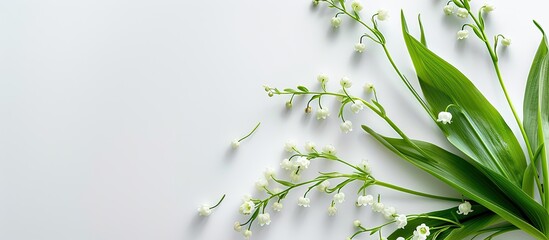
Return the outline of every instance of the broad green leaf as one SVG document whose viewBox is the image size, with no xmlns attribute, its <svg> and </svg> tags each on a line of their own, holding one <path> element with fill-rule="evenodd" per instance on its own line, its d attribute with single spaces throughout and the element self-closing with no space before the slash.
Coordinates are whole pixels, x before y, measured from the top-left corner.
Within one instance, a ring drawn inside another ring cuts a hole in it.
<svg viewBox="0 0 549 240">
<path fill-rule="evenodd" d="M 453 207 L 448 209 L 422 214 L 420 215 L 425 215 L 425 217 L 416 218 L 408 221 L 407 225 L 402 229 L 395 230 L 388 238 L 388 240 L 394 240 L 399 237 L 407 238 L 413 236 L 413 232 L 417 227 L 423 223 L 432 228 L 452 224 L 444 221 L 427 217 L 429 216 L 449 219 L 453 221 L 457 221 L 463 225 L 462 227 L 453 227 L 447 230 L 448 233 L 440 236 L 449 236 L 453 234 L 455 235 L 451 237 L 439 238 L 442 239 L 457 239 L 461 240 L 465 237 L 475 233 L 475 231 L 483 228 L 492 222 L 493 218 L 497 218 L 497 216 L 481 205 L 477 205 L 473 204 L 472 206 L 473 212 L 466 215 L 461 215 L 457 214 L 457 207 Z M 468 231 L 467 235 L 459 233 L 462 231 Z"/>
<path fill-rule="evenodd" d="M 533 150 L 541 148 L 541 153 L 539 158 L 533 158 L 525 173 L 525 182 L 522 189 L 533 192 L 533 180 L 537 177 L 535 169 L 541 159 L 543 168 L 547 169 L 549 146 L 545 143 L 549 142 L 549 59 L 547 38 L 542 28 L 535 22 L 534 22 L 542 32 L 543 36 L 531 66 L 527 82 L 525 93 L 523 106 L 524 122 L 524 126 L 530 143 Z M 549 196 L 549 193 L 544 196 Z"/>
<path fill-rule="evenodd" d="M 535 237 L 541 239 L 548 239 L 542 232 L 546 229 L 549 217 L 546 211 L 538 209 L 542 207 L 534 201 L 523 192 L 519 191 L 518 195 L 527 196 L 523 199 L 515 199 L 514 193 L 504 191 L 482 172 L 474 166 L 462 158 L 447 151 L 435 145 L 426 142 L 411 140 L 418 147 L 416 148 L 408 142 L 402 139 L 389 138 L 378 134 L 374 131 L 366 126 L 362 126 L 364 130 L 389 149 L 405 160 L 439 179 L 455 189 L 468 198 L 482 205 L 522 230 Z M 502 183 L 507 179 L 503 178 L 495 180 Z M 517 189 L 521 189 L 511 184 L 507 184 Z M 527 204 L 518 204 L 524 200 Z M 539 215 L 539 217 L 534 217 L 531 215 Z M 417 148 L 421 149 L 421 153 Z"/>
<path fill-rule="evenodd" d="M 470 219 L 464 222 L 463 221 L 463 226 L 459 228 L 453 229 L 446 234 L 442 234 L 440 239 L 451 240 L 461 240 L 466 238 L 491 225 L 498 222 L 501 218 L 497 215 L 491 212 L 489 212 L 475 218 Z"/>
<path fill-rule="evenodd" d="M 469 79 L 453 66 L 432 52 L 408 33 L 405 19 L 402 13 L 402 27 L 404 38 L 424 95 L 431 109 L 431 114 L 436 115 L 452 104 L 454 105 L 448 109 L 454 116 L 452 124 L 445 124 L 439 123 L 438 125 L 451 143 L 477 163 L 475 166 L 482 166 L 507 178 L 516 186 L 522 186 L 522 177 L 527 164 L 522 149 L 513 133 L 499 113 L 473 84 Z"/>
<path fill-rule="evenodd" d="M 297 88 L 301 91 L 306 93 L 310 91 L 304 86 L 298 86 Z"/>
</svg>

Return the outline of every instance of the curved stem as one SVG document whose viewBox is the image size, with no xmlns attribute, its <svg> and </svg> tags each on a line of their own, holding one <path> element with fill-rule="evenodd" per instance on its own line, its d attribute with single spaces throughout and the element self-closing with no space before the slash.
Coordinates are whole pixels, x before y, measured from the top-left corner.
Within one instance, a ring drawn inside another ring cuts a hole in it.
<svg viewBox="0 0 549 240">
<path fill-rule="evenodd" d="M 403 192 L 414 195 L 430 198 L 442 200 L 453 201 L 460 202 L 463 200 L 456 198 L 446 197 L 442 196 L 434 195 L 412 190 L 394 185 L 384 182 L 380 181 L 376 181 L 372 184 L 376 185 L 392 189 L 398 191 Z"/>
<path fill-rule="evenodd" d="M 533 152 L 529 141 L 522 123 L 516 111 L 508 93 L 505 85 L 499 68 L 498 59 L 495 51 L 491 48 L 490 43 L 483 28 L 479 27 L 482 25 L 471 11 L 469 11 L 469 14 L 477 26 L 481 29 L 482 37 L 482 41 L 484 42 L 487 49 L 490 55 L 493 65 L 495 71 L 500 85 L 517 124 L 520 130 L 526 145 L 529 156 L 532 161 L 533 156 Z"/>
<path fill-rule="evenodd" d="M 259 126 L 260 126 L 261 122 L 260 122 L 253 128 L 254 129 L 245 136 L 238 140 L 238 142 L 239 142 L 247 138 L 256 131 Z"/>
</svg>

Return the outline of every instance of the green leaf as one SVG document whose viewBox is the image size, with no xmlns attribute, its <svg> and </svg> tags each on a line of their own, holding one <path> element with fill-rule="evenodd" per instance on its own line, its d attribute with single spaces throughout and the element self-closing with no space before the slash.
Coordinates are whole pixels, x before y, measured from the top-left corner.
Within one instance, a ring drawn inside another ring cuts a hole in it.
<svg viewBox="0 0 549 240">
<path fill-rule="evenodd" d="M 291 187 L 295 185 L 294 184 L 289 182 L 273 178 L 274 181 L 282 185 L 287 187 Z"/>
<path fill-rule="evenodd" d="M 549 148 L 545 142 L 549 141 L 549 95 L 549 61 L 549 49 L 546 36 L 542 28 L 535 22 L 534 22 L 541 31 L 543 36 L 531 66 L 526 86 L 523 105 L 524 125 L 527 137 L 532 149 L 541 149 L 540 158 L 536 157 L 532 159 L 525 173 L 525 182 L 522 188 L 531 193 L 533 190 L 533 184 L 534 180 L 537 176 L 535 168 L 541 159 L 545 169 L 549 160 L 547 155 Z"/>
<path fill-rule="evenodd" d="M 482 166 L 511 180 L 512 183 L 518 186 L 522 185 L 522 178 L 526 165 L 526 161 L 522 149 L 513 133 L 499 113 L 487 100 L 468 78 L 453 66 L 435 54 L 414 38 L 408 32 L 405 18 L 402 13 L 402 27 L 404 38 L 424 95 L 431 109 L 431 114 L 436 115 L 447 108 L 450 104 L 454 105 L 448 109 L 454 115 L 452 124 L 437 124 L 450 142 L 473 160 L 476 167 Z"/>
<path fill-rule="evenodd" d="M 529 197 L 517 187 L 509 182 L 506 178 L 496 179 L 499 183 L 505 184 L 506 180 L 509 186 L 514 186 L 514 190 L 518 189 L 518 193 L 507 192 L 503 190 L 482 172 L 474 166 L 460 157 L 449 152 L 435 145 L 426 142 L 411 140 L 411 143 L 401 139 L 388 138 L 378 134 L 374 131 L 366 126 L 361 127 L 382 144 L 405 160 L 439 179 L 458 191 L 468 198 L 484 206 L 527 233 L 540 239 L 548 239 L 543 233 L 545 230 L 549 216 L 545 210 L 539 204 Z M 523 199 L 517 199 L 515 194 L 522 194 Z"/>
<path fill-rule="evenodd" d="M 297 88 L 301 91 L 307 93 L 310 91 L 304 86 L 298 86 Z"/>
<path fill-rule="evenodd" d="M 297 91 L 293 89 L 289 88 L 287 88 L 283 90 L 284 92 L 291 93 L 296 93 Z"/>
</svg>

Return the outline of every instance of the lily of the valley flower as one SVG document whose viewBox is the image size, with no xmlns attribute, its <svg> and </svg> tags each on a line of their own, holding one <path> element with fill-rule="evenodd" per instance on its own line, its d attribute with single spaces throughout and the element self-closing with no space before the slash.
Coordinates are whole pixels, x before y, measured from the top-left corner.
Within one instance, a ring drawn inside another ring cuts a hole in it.
<svg viewBox="0 0 549 240">
<path fill-rule="evenodd" d="M 443 9 L 443 11 L 446 15 L 450 15 L 452 14 L 454 10 L 454 6 L 452 5 L 445 5 Z"/>
<path fill-rule="evenodd" d="M 240 146 L 240 142 L 236 139 L 231 142 L 231 147 L 234 149 L 238 148 Z"/>
<path fill-rule="evenodd" d="M 395 218 L 394 218 L 397 225 L 397 228 L 403 229 L 407 224 L 407 219 L 406 215 L 402 214 L 397 215 Z"/>
<path fill-rule="evenodd" d="M 343 77 L 342 79 L 341 77 L 340 84 L 343 88 L 350 88 L 352 85 L 352 81 L 347 77 Z"/>
<path fill-rule="evenodd" d="M 331 145 L 327 145 L 323 147 L 322 152 L 326 154 L 334 155 L 336 154 L 336 150 L 334 146 Z"/>
<path fill-rule="evenodd" d="M 233 226 L 233 229 L 237 232 L 241 232 L 242 228 L 242 226 L 240 222 L 236 221 Z"/>
<path fill-rule="evenodd" d="M 321 74 L 317 76 L 317 80 L 321 83 L 327 83 L 329 81 L 329 77 L 328 76 L 324 74 Z"/>
<path fill-rule="evenodd" d="M 255 208 L 255 204 L 250 200 L 247 200 L 243 202 L 243 203 L 239 208 L 239 212 L 242 214 L 247 215 L 251 214 Z"/>
<path fill-rule="evenodd" d="M 458 40 L 462 40 L 468 38 L 469 34 L 468 30 L 464 30 L 466 29 L 462 30 L 461 30 L 457 32 L 457 38 Z"/>
<path fill-rule="evenodd" d="M 323 120 L 330 116 L 330 113 L 327 107 L 323 107 L 325 108 L 318 109 L 317 112 L 316 116 L 317 120 L 321 120 L 321 119 Z"/>
<path fill-rule="evenodd" d="M 268 181 L 266 179 L 262 178 L 260 178 L 255 184 L 257 189 L 260 190 L 262 190 L 269 185 Z"/>
<path fill-rule="evenodd" d="M 279 212 L 282 210 L 283 206 L 283 204 L 279 202 L 275 202 L 274 204 L 273 202 L 272 208 L 274 211 Z"/>
<path fill-rule="evenodd" d="M 359 1 L 355 0 L 351 3 L 351 5 L 352 9 L 356 12 L 360 12 L 363 8 L 362 4 Z"/>
<path fill-rule="evenodd" d="M 294 152 L 297 145 L 295 141 L 291 140 L 289 140 L 285 142 L 284 147 L 285 151 L 290 152 Z"/>
<path fill-rule="evenodd" d="M 257 218 L 260 225 L 260 226 L 269 225 L 271 222 L 270 214 L 268 213 L 261 213 L 263 214 L 259 214 Z"/>
<path fill-rule="evenodd" d="M 315 150 L 316 144 L 314 142 L 308 141 L 305 145 L 305 150 L 309 152 L 314 152 Z"/>
<path fill-rule="evenodd" d="M 376 202 L 372 204 L 372 210 L 375 212 L 382 212 L 384 208 L 384 204 L 380 202 Z"/>
<path fill-rule="evenodd" d="M 472 205 L 467 201 L 465 201 L 458 206 L 458 210 L 457 212 L 458 214 L 467 215 L 472 212 L 473 212 L 472 207 Z"/>
<path fill-rule="evenodd" d="M 364 103 L 360 101 L 356 101 L 356 102 L 352 104 L 350 108 L 353 113 L 357 113 L 361 111 L 362 109 L 363 111 L 364 105 L 365 107 Z"/>
<path fill-rule="evenodd" d="M 452 114 L 449 112 L 440 112 L 438 115 L 437 123 L 438 122 L 442 122 L 444 124 L 450 124 L 452 119 Z"/>
<path fill-rule="evenodd" d="M 361 43 L 356 43 L 354 46 L 354 50 L 359 53 L 362 53 L 365 49 L 366 48 L 365 44 Z"/>
<path fill-rule="evenodd" d="M 352 127 L 352 122 L 347 120 L 345 121 L 344 122 L 340 124 L 340 128 L 343 133 L 348 133 L 352 131 L 353 130 Z"/>
<path fill-rule="evenodd" d="M 382 213 L 387 220 L 392 219 L 394 214 L 396 214 L 396 209 L 393 207 L 387 207 L 383 209 Z"/>
<path fill-rule="evenodd" d="M 457 13 L 456 11 L 456 16 L 460 17 L 461 18 L 466 18 L 468 16 L 468 12 L 467 9 L 463 8 L 458 8 Z"/>
<path fill-rule="evenodd" d="M 207 216 L 211 215 L 212 211 L 211 206 L 207 204 L 205 204 L 201 205 L 198 209 L 199 215 L 202 216 Z"/>
<path fill-rule="evenodd" d="M 321 182 L 318 186 L 318 190 L 321 192 L 326 192 L 326 191 L 331 185 L 331 183 L 327 180 L 325 180 Z"/>
<path fill-rule="evenodd" d="M 384 21 L 388 19 L 389 17 L 389 13 L 388 11 L 384 9 L 381 9 L 377 11 L 377 19 L 381 21 Z"/>
<path fill-rule="evenodd" d="M 338 193 L 333 196 L 333 200 L 336 202 L 341 203 L 343 203 L 345 198 L 345 194 L 343 192 L 339 192 L 341 193 Z"/>
<path fill-rule="evenodd" d="M 493 4 L 489 3 L 485 3 L 482 7 L 483 11 L 487 13 L 492 11 L 495 10 L 495 6 Z"/>
<path fill-rule="evenodd" d="M 355 220 L 353 223 L 354 226 L 356 227 L 360 227 L 361 225 L 361 221 L 359 220 Z"/>
<path fill-rule="evenodd" d="M 363 159 L 361 163 L 357 165 L 358 168 L 363 169 L 366 173 L 370 174 L 371 172 L 371 167 L 368 161 Z"/>
<path fill-rule="evenodd" d="M 510 46 L 511 44 L 511 39 L 507 38 L 503 38 L 501 41 L 502 45 L 506 46 Z"/>
<path fill-rule="evenodd" d="M 333 216 L 336 215 L 337 211 L 337 209 L 334 205 L 330 205 L 328 208 L 328 214 L 329 216 Z"/>
<path fill-rule="evenodd" d="M 252 235 L 252 231 L 248 229 L 243 232 L 243 237 L 244 235 L 245 239 L 249 239 Z"/>
<path fill-rule="evenodd" d="M 331 24 L 334 28 L 338 28 L 341 24 L 342 21 L 341 18 L 337 17 L 333 17 L 331 20 Z"/>
<path fill-rule="evenodd" d="M 307 169 L 310 164 L 310 160 L 305 157 L 304 157 L 301 156 L 296 159 L 296 165 L 297 165 L 302 168 L 305 169 Z"/>
<path fill-rule="evenodd" d="M 426 226 L 423 222 L 421 225 L 416 227 L 416 230 L 412 233 L 414 234 L 414 238 L 412 239 L 424 240 L 430 235 L 430 231 L 428 226 Z"/>
<path fill-rule="evenodd" d="M 373 83 L 366 83 L 364 86 L 364 91 L 368 94 L 373 92 L 374 88 L 374 87 Z"/>
<path fill-rule="evenodd" d="M 300 197 L 298 200 L 298 205 L 304 207 L 310 207 L 310 199 L 305 197 Z"/>
<path fill-rule="evenodd" d="M 264 173 L 264 177 L 267 179 L 271 179 L 271 178 L 276 176 L 276 172 L 273 168 L 269 167 L 265 169 Z"/>
<path fill-rule="evenodd" d="M 372 195 L 368 195 L 364 196 L 362 195 L 357 198 L 356 205 L 360 207 L 361 206 L 372 205 L 374 202 L 374 197 Z"/>
</svg>

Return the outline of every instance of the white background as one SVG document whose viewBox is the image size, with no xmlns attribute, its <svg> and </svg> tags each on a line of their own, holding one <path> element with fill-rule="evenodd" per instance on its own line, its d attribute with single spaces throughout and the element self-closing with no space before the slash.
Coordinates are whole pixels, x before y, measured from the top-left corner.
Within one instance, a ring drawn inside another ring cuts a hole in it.
<svg viewBox="0 0 549 240">
<path fill-rule="evenodd" d="M 329 88 L 336 90 L 341 77 L 348 76 L 354 83 L 351 93 L 367 97 L 361 90 L 365 82 L 373 82 L 389 115 L 411 137 L 435 142 L 452 150 L 391 69 L 380 48 L 369 41 L 367 51 L 361 55 L 352 51 L 364 29 L 344 17 L 341 28 L 334 31 L 329 23 L 335 12 L 323 5 L 315 9 L 309 0 L 256 1 L 120 0 L 75 1 L 71 0 L 0 1 L 0 239 L 20 240 L 43 239 L 242 239 L 241 235 L 232 230 L 233 221 L 243 219 L 237 210 L 245 193 L 257 195 L 254 184 L 266 166 L 277 167 L 280 160 L 287 156 L 282 147 L 286 140 L 294 139 L 301 145 L 311 139 L 319 145 L 333 144 L 341 157 L 351 162 L 369 158 L 376 178 L 425 192 L 460 197 L 457 193 L 435 179 L 397 158 L 359 129 L 360 124 L 366 124 L 385 134 L 394 135 L 385 124 L 368 111 L 355 115 L 346 110 L 347 118 L 354 122 L 354 131 L 348 135 L 340 132 L 333 99 L 325 99 L 325 104 L 333 111 L 329 120 L 321 122 L 303 113 L 305 99 L 297 99 L 291 111 L 284 109 L 285 97 L 268 98 L 261 86 L 265 84 L 281 88 L 305 85 L 317 90 L 316 74 L 324 73 L 330 76 Z M 481 42 L 472 35 L 465 41 L 456 41 L 456 34 L 464 20 L 442 14 L 443 0 L 393 1 L 368 0 L 361 15 L 367 17 L 380 8 L 388 9 L 393 17 L 380 24 L 396 61 L 406 75 L 415 83 L 413 68 L 405 51 L 400 31 L 399 11 L 404 8 L 413 33 L 417 33 L 416 14 L 422 14 L 430 47 L 469 76 L 508 120 L 508 124 L 519 134 L 491 67 L 491 63 Z M 313 192 L 311 208 L 301 209 L 295 204 L 303 189 L 289 195 L 283 211 L 272 215 L 271 227 L 253 226 L 254 239 L 343 239 L 353 233 L 352 220 L 359 219 L 368 226 L 383 223 L 383 217 L 353 206 L 356 189 L 354 185 L 344 189 L 348 200 L 340 205 L 338 215 L 329 218 L 325 212 L 331 197 Z M 502 33 L 513 39 L 511 48 L 500 50 L 502 72 L 515 105 L 520 112 L 525 81 L 532 58 L 541 36 L 530 20 L 534 18 L 549 29 L 549 20 L 541 1 L 496 1 L 497 9 L 486 18 L 490 35 Z M 455 204 L 428 200 L 372 187 L 368 193 L 381 194 L 384 202 L 407 214 L 440 209 Z M 214 203 L 225 192 L 228 197 L 208 219 L 197 216 L 196 208 L 203 203 Z M 347 170 L 334 164 L 315 162 L 303 179 L 314 177 L 316 171 Z M 262 126 L 234 152 L 229 142 L 247 133 L 260 120 Z M 473 1 L 475 8 L 482 2 Z"/>
</svg>

